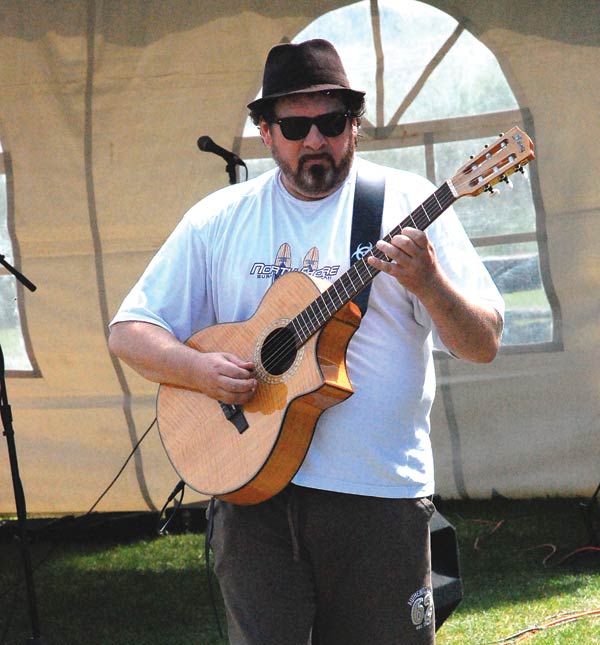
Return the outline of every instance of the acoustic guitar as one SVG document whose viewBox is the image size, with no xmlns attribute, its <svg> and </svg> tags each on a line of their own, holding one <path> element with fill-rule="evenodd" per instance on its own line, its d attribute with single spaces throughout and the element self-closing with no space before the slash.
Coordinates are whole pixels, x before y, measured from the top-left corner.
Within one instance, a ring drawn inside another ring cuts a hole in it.
<svg viewBox="0 0 600 645">
<path fill-rule="evenodd" d="M 323 411 L 347 399 L 353 391 L 346 368 L 346 348 L 360 321 L 360 312 L 352 300 L 379 272 L 366 261 L 371 254 L 386 260 L 385 254 L 374 248 L 333 283 L 316 280 L 303 272 L 290 272 L 280 278 L 270 287 L 253 316 L 246 321 L 220 324 L 199 331 L 186 341 L 187 345 L 201 352 L 228 352 L 254 362 L 258 386 L 252 400 L 243 406 L 228 405 L 196 391 L 166 384 L 160 385 L 157 397 L 157 414 L 160 436 L 169 459 L 181 479 L 195 491 L 239 504 L 255 504 L 272 497 L 290 482 L 306 455 L 318 420 Z M 467 162 L 384 239 L 388 241 L 408 226 L 423 230 L 460 197 L 498 191 L 493 187 L 535 158 L 532 141 L 522 130 L 514 127 Z"/>
</svg>

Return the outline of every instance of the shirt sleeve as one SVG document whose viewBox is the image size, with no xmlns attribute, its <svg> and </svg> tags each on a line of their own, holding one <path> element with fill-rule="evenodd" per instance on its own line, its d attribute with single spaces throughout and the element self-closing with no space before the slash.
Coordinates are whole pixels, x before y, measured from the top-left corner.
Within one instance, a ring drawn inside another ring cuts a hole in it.
<svg viewBox="0 0 600 645">
<path fill-rule="evenodd" d="M 214 322 L 214 315 L 207 290 L 207 273 L 208 261 L 203 237 L 195 227 L 187 213 L 151 261 L 142 275 L 126 297 L 110 324 L 126 321 L 140 321 L 155 324 L 171 332 L 180 340 L 184 341 L 199 329 Z"/>
</svg>

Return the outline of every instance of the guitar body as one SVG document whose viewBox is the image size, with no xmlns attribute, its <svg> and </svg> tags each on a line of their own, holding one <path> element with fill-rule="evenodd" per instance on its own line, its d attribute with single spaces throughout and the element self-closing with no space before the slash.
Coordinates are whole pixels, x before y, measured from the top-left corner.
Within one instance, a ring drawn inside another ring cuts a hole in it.
<svg viewBox="0 0 600 645">
<path fill-rule="evenodd" d="M 159 433 L 169 459 L 182 480 L 194 490 L 238 504 L 255 504 L 272 497 L 289 483 L 302 463 L 311 441 L 317 420 L 324 410 L 348 398 L 353 392 L 345 362 L 347 345 L 360 323 L 360 311 L 351 302 L 340 309 L 323 328 L 312 336 L 298 349 L 289 349 L 279 364 L 269 363 L 264 354 L 265 349 L 296 315 L 310 305 L 321 292 L 317 282 L 302 272 L 291 272 L 281 277 L 271 286 L 254 315 L 245 322 L 220 324 L 205 329 L 193 335 L 185 344 L 202 352 L 228 352 L 255 363 L 258 386 L 253 399 L 243 407 L 227 406 L 199 392 L 164 384 L 160 386 L 157 399 L 157 413 Z"/>
</svg>

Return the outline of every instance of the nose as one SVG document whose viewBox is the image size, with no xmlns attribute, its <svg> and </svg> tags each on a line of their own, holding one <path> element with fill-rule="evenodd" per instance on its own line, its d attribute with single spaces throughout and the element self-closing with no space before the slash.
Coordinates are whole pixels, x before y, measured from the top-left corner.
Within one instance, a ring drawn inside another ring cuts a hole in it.
<svg viewBox="0 0 600 645">
<path fill-rule="evenodd" d="M 320 131 L 315 123 L 313 123 L 308 133 L 304 139 L 304 146 L 314 149 L 318 149 L 326 144 L 326 138 Z"/>
</svg>

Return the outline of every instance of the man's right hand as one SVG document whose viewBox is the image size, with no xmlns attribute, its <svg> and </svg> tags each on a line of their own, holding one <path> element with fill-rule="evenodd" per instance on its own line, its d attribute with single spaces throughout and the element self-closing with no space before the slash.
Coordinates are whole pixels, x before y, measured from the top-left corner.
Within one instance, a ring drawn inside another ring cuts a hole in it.
<svg viewBox="0 0 600 645">
<path fill-rule="evenodd" d="M 257 386 L 257 382 L 253 375 L 254 371 L 254 363 L 243 360 L 233 354 L 223 353 L 199 353 L 199 361 L 200 369 L 203 374 L 201 378 L 202 386 L 201 391 L 208 396 L 228 404 L 243 404 L 249 401 L 253 396 Z"/>
<path fill-rule="evenodd" d="M 257 387 L 257 382 L 253 375 L 254 364 L 229 353 L 202 353 L 184 344 L 166 329 L 151 323 L 137 321 L 118 322 L 112 326 L 109 341 L 110 351 L 141 375 L 151 381 L 161 384 L 167 384 L 199 391 L 210 397 L 228 404 L 243 404 L 251 399 Z"/>
</svg>

